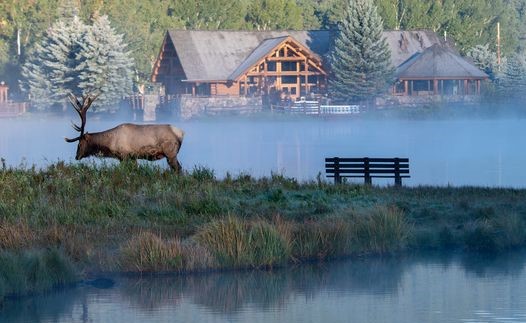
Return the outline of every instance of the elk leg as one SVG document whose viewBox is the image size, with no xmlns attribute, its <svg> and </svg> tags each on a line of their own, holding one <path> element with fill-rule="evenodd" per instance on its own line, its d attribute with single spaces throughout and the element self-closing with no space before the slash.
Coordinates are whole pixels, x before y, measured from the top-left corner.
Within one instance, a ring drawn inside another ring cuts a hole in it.
<svg viewBox="0 0 526 323">
<path fill-rule="evenodd" d="M 182 173 L 181 172 L 182 167 L 181 166 L 177 159 L 177 157 L 175 156 L 171 158 L 167 156 L 167 159 L 168 163 L 173 170 L 178 174 Z"/>
</svg>

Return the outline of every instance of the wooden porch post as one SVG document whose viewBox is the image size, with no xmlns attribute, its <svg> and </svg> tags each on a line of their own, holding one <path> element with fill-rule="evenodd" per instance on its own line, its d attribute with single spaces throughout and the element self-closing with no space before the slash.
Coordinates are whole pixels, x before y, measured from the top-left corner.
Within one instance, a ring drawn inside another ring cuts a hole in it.
<svg viewBox="0 0 526 323">
<path fill-rule="evenodd" d="M 433 89 L 434 95 L 437 95 L 438 93 L 438 81 L 439 80 L 435 79 L 433 81 Z"/>
<path fill-rule="evenodd" d="M 192 96 L 195 96 L 196 94 L 196 84 L 194 83 L 192 83 Z"/>
<path fill-rule="evenodd" d="M 305 86 L 305 97 L 307 97 L 308 93 L 308 59 L 305 59 L 305 69 L 304 74 L 305 74 L 304 78 Z"/>
<path fill-rule="evenodd" d="M 247 80 L 248 78 L 245 74 L 244 81 L 244 95 L 246 96 L 248 95 Z"/>
<path fill-rule="evenodd" d="M 481 80 L 477 80 L 477 95 L 480 95 L 481 85 Z"/>
<path fill-rule="evenodd" d="M 296 75 L 297 78 L 296 83 L 296 95 L 295 93 L 296 98 L 299 97 L 300 97 L 301 91 L 301 69 L 300 65 L 301 65 L 299 61 L 297 62 L 296 63 L 296 68 L 297 72 Z"/>
<path fill-rule="evenodd" d="M 469 92 L 468 81 L 466 78 L 464 81 L 464 93 L 465 95 L 469 95 Z"/>
<path fill-rule="evenodd" d="M 409 89 L 409 85 L 407 80 L 404 80 L 404 96 L 408 96 Z"/>
</svg>

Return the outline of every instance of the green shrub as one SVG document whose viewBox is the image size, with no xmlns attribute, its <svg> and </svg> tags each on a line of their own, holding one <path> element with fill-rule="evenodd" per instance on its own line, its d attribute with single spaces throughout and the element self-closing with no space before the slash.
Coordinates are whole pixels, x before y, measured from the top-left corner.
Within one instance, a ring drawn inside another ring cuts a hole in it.
<svg viewBox="0 0 526 323">
<path fill-rule="evenodd" d="M 199 181 L 211 181 L 215 180 L 215 177 L 214 170 L 201 166 L 195 166 L 190 174 L 191 177 Z"/>
<path fill-rule="evenodd" d="M 466 230 L 464 236 L 464 242 L 468 250 L 477 251 L 495 251 L 499 249 L 498 243 L 496 239 L 496 234 L 494 226 L 487 220 L 478 220 L 469 225 Z"/>
</svg>

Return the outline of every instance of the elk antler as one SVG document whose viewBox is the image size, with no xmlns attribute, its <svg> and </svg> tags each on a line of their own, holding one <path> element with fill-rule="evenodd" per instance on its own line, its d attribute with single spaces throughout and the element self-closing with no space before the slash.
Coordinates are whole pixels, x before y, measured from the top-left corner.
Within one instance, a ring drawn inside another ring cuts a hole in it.
<svg viewBox="0 0 526 323">
<path fill-rule="evenodd" d="M 99 95 L 93 96 L 89 94 L 82 96 L 82 105 L 74 94 L 68 93 L 68 98 L 70 102 L 73 106 L 75 110 L 78 114 L 81 120 L 81 124 L 80 126 L 76 124 L 72 123 L 73 128 L 81 134 L 78 137 L 70 139 L 65 137 L 66 142 L 74 142 L 80 140 L 84 134 L 84 130 L 86 122 L 86 115 L 87 111 L 93 102 Z"/>
</svg>

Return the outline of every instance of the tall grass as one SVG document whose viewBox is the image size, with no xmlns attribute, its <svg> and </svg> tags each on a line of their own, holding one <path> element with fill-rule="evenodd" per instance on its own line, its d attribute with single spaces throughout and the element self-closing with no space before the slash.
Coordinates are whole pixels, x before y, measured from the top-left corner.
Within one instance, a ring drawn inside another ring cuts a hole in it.
<svg viewBox="0 0 526 323">
<path fill-rule="evenodd" d="M 361 247 L 364 250 L 376 253 L 381 253 L 392 252 L 401 249 L 406 245 L 410 232 L 410 227 L 406 220 L 403 212 L 399 209 L 395 207 L 377 206 L 359 219 L 356 225 L 356 241 Z"/>
<path fill-rule="evenodd" d="M 56 287 L 74 282 L 78 277 L 74 266 L 70 260 L 60 251 L 56 249 L 51 249 L 47 250 L 36 250 L 20 252 L 0 252 L 0 304 L 3 298 L 12 295 L 21 295 L 44 291 Z"/>
<path fill-rule="evenodd" d="M 150 232 L 141 232 L 139 235 L 132 238 L 121 248 L 121 268 L 126 271 L 137 271 L 141 272 L 156 271 L 178 271 L 183 269 L 183 251 L 180 240 L 173 239 L 165 240 L 158 236 Z"/>
<path fill-rule="evenodd" d="M 229 215 L 226 219 L 213 221 L 197 232 L 196 236 L 196 240 L 209 249 L 216 258 L 220 265 L 226 267 L 272 267 L 281 264 L 288 259 L 290 253 L 289 244 L 280 233 L 277 228 L 272 225 L 261 220 L 251 223 L 236 218 Z"/>
</svg>

